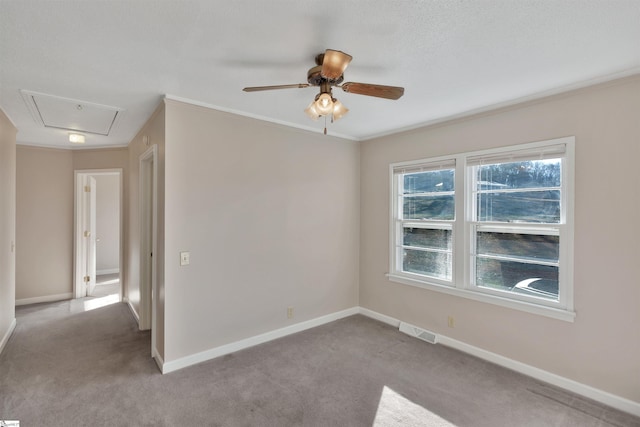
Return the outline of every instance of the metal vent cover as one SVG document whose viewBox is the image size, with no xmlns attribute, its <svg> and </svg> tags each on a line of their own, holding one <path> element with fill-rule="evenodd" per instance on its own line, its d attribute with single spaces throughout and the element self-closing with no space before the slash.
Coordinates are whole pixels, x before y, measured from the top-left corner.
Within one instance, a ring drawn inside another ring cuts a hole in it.
<svg viewBox="0 0 640 427">
<path fill-rule="evenodd" d="M 408 324 L 404 322 L 401 322 L 399 328 L 400 331 L 406 334 L 411 336 L 433 344 L 437 344 L 437 334 L 412 325 Z"/>
<path fill-rule="evenodd" d="M 125 110 L 117 107 L 103 105 L 75 99 L 67 98 L 24 90 L 20 90 L 21 94 L 34 120 L 46 127 L 66 130 L 84 133 L 108 136 Z"/>
</svg>

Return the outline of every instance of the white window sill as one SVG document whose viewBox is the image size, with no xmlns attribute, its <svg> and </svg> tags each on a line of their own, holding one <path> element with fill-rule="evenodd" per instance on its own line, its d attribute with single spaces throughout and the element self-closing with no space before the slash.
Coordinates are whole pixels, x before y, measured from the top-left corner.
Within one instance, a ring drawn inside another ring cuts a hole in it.
<svg viewBox="0 0 640 427">
<path fill-rule="evenodd" d="M 434 284 L 402 276 L 391 274 L 387 274 L 388 279 L 394 282 L 417 287 L 482 302 L 543 316 L 569 322 L 573 322 L 577 313 L 573 311 L 522 301 L 476 292 L 469 290 Z"/>
</svg>

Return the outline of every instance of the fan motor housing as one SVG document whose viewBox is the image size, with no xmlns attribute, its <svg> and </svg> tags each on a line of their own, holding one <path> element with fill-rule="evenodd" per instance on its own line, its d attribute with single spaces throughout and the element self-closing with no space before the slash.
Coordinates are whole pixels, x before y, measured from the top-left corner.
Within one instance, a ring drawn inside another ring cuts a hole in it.
<svg viewBox="0 0 640 427">
<path fill-rule="evenodd" d="M 320 86 L 324 82 L 328 82 L 331 86 L 339 84 L 344 80 L 344 75 L 342 75 L 337 79 L 327 79 L 321 75 L 322 68 L 323 67 L 319 65 L 312 68 L 308 71 L 307 79 L 308 83 L 314 86 Z"/>
</svg>

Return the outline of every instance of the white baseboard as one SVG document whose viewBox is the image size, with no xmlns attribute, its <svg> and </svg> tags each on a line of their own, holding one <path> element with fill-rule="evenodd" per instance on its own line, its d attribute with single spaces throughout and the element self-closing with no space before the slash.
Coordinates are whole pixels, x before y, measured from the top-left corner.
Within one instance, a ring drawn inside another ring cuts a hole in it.
<svg viewBox="0 0 640 427">
<path fill-rule="evenodd" d="M 37 297 L 18 299 L 15 301 L 15 305 L 18 306 L 33 304 L 39 303 L 52 302 L 66 300 L 73 298 L 73 293 L 69 292 L 67 293 Z"/>
<path fill-rule="evenodd" d="M 382 322 L 394 327 L 398 328 L 400 325 L 400 320 L 387 316 L 365 308 L 360 306 L 359 310 L 359 314 L 361 314 L 374 319 Z"/>
<path fill-rule="evenodd" d="M 359 307 L 352 307 L 352 308 L 333 313 L 289 326 L 231 343 L 227 344 L 184 357 L 163 363 L 161 369 L 163 374 L 171 372 L 215 358 L 270 341 L 328 323 L 337 320 L 357 314 L 361 311 Z"/>
<path fill-rule="evenodd" d="M 438 343 L 461 351 L 474 356 L 575 393 L 636 416 L 640 416 L 640 403 L 613 394 L 546 371 L 477 347 L 456 340 L 443 335 L 438 334 Z M 394 327 L 399 327 L 400 320 L 363 307 L 354 307 L 349 309 L 327 315 L 227 344 L 167 362 L 166 363 L 154 349 L 154 358 L 163 375 L 168 373 L 218 357 L 318 326 L 356 314 L 361 314 Z M 137 313 L 129 303 L 133 315 L 138 319 Z"/>
<path fill-rule="evenodd" d="M 126 303 L 135 319 L 139 327 L 140 322 L 139 315 L 127 297 L 126 302 Z M 124 300 L 123 298 L 123 302 L 125 302 Z"/>
<path fill-rule="evenodd" d="M 1 354 L 8 341 L 16 327 L 16 320 L 14 317 L 13 319 L 1 341 L 0 342 L 0 354 Z"/>
<path fill-rule="evenodd" d="M 164 361 L 162 357 L 160 355 L 157 349 L 158 348 L 153 348 L 152 352 L 152 356 L 154 359 L 161 372 L 164 373 L 163 371 Z"/>
<path fill-rule="evenodd" d="M 564 377 L 491 352 L 439 334 L 437 336 L 438 343 L 461 351 L 539 380 L 578 394 L 617 409 L 640 417 L 640 402 L 636 402 Z M 383 322 L 395 327 L 399 326 L 400 320 L 360 307 L 359 313 L 366 316 Z"/>
<path fill-rule="evenodd" d="M 561 376 L 520 362 L 482 349 L 439 334 L 439 343 L 446 346 L 453 348 L 491 362 L 523 374 L 573 392 L 615 408 L 635 415 L 640 417 L 640 403 L 632 401 Z"/>
<path fill-rule="evenodd" d="M 98 270 L 96 271 L 96 275 L 102 275 L 111 274 L 115 274 L 120 272 L 120 270 L 119 268 L 115 268 L 113 269 L 108 269 Z"/>
</svg>

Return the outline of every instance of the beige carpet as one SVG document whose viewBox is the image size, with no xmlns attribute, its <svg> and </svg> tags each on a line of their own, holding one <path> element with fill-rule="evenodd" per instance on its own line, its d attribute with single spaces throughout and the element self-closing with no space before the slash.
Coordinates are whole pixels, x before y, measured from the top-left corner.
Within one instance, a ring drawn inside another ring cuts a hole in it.
<svg viewBox="0 0 640 427">
<path fill-rule="evenodd" d="M 17 307 L 17 328 L 0 357 L 0 419 L 20 420 L 22 426 L 473 426 L 640 426 L 640 419 L 445 347 L 426 343 L 407 336 L 384 324 L 361 316 L 355 316 L 162 376 L 150 356 L 150 334 L 138 331 L 126 304 L 118 303 L 101 307 L 91 304 L 100 299 L 89 299 Z"/>
</svg>

